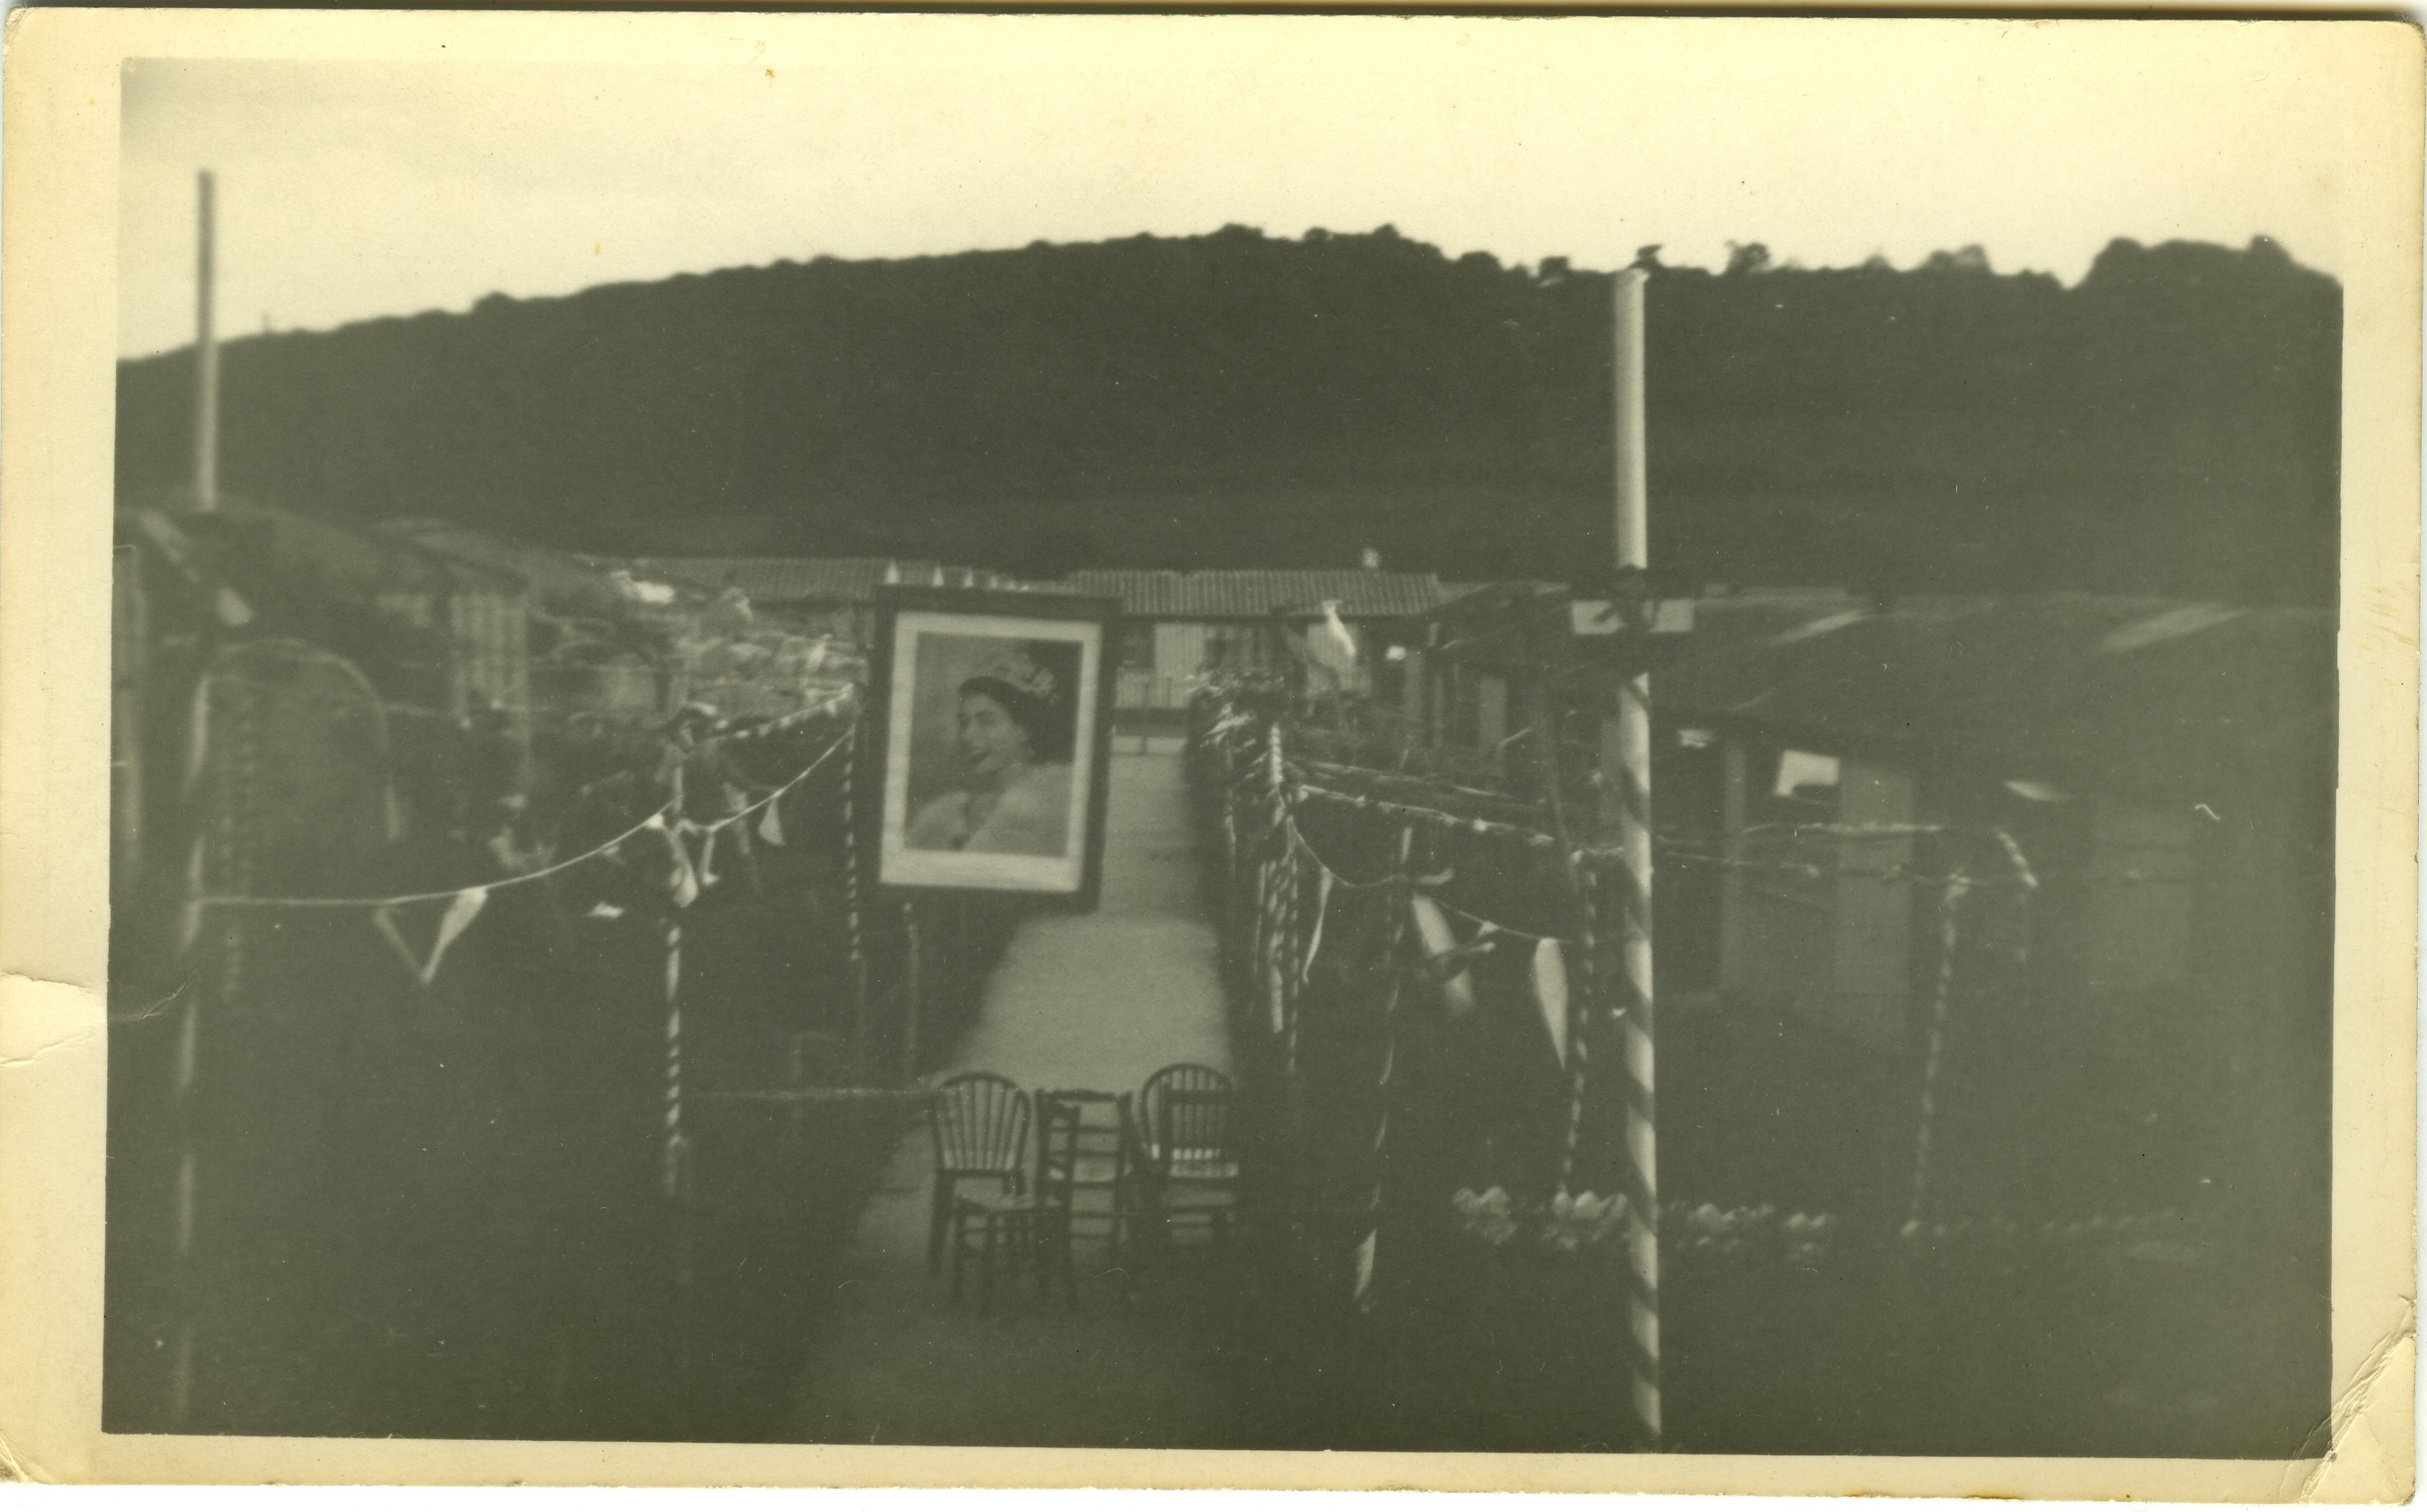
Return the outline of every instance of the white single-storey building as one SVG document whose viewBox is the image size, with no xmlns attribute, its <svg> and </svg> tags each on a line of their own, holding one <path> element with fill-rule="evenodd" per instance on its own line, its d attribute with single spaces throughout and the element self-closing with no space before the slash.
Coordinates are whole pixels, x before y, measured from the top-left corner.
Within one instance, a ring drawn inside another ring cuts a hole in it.
<svg viewBox="0 0 2427 1512">
<path fill-rule="evenodd" d="M 1097 569 L 1071 574 L 1066 581 L 1072 590 L 1120 600 L 1118 710 L 1128 713 L 1184 708 L 1195 678 L 1217 668 L 1270 665 L 1284 655 L 1303 654 L 1309 664 L 1346 688 L 1362 688 L 1366 675 L 1361 657 L 1366 625 L 1425 612 L 1443 604 L 1450 595 L 1435 575 L 1363 569 L 1316 570 L 1257 569 L 1194 571 Z"/>
</svg>

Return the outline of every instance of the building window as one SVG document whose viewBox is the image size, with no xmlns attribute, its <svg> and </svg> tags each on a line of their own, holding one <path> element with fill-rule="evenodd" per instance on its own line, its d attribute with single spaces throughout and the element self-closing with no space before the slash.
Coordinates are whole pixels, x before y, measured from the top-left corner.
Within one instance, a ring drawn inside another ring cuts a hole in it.
<svg viewBox="0 0 2427 1512">
<path fill-rule="evenodd" d="M 1118 634 L 1118 667 L 1120 671 L 1150 673 L 1155 670 L 1155 644 L 1154 626 L 1149 623 L 1130 623 L 1120 626 Z"/>
<path fill-rule="evenodd" d="M 1839 821 L 1841 762 L 1835 756 L 1771 746 L 1753 751 L 1745 798 L 1745 858 L 1755 867 L 1749 879 L 1754 895 L 1824 915 L 1832 910 L 1839 843 L 1828 834 L 1812 832 L 1808 827 L 1833 825 Z"/>
<path fill-rule="evenodd" d="M 1841 774 L 1841 759 L 1832 756 L 1788 749 L 1778 752 L 1778 768 L 1771 793 L 1771 799 L 1786 801 L 1780 807 L 1783 815 L 1804 814 L 1808 822 L 1833 818 L 1838 802 Z"/>
</svg>

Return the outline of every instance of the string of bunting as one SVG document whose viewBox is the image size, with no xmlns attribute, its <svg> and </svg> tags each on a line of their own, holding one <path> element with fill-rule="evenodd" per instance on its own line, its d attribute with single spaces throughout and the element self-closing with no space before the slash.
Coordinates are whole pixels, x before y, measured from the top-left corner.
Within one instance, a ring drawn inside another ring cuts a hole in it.
<svg viewBox="0 0 2427 1512">
<path fill-rule="evenodd" d="M 386 896 L 300 897 L 228 895 L 203 895 L 188 901 L 191 906 L 272 908 L 364 907 L 374 908 L 452 899 L 470 888 L 449 888 Z M 479 890 L 490 892 L 538 881 L 611 855 L 627 842 L 647 831 L 670 828 L 665 816 L 675 805 L 670 801 L 615 837 L 578 855 L 482 886 Z M 706 823 L 677 818 L 676 822 L 701 832 L 726 829 L 774 803 L 819 770 L 850 739 L 848 730 L 808 765 L 760 798 L 731 814 Z M 848 692 L 810 712 L 823 712 L 849 700 Z"/>
<path fill-rule="evenodd" d="M 1233 708 L 1205 731 L 1208 743 L 1230 752 L 1233 766 L 1226 787 L 1234 804 L 1263 785 L 1274 802 L 1273 822 L 1282 857 L 1312 867 L 1318 901 L 1311 928 L 1293 929 L 1291 987 L 1309 983 L 1323 942 L 1322 926 L 1332 891 L 1408 890 L 1395 935 L 1414 934 L 1428 972 L 1452 1015 L 1474 1005 L 1474 986 L 1464 967 L 1479 952 L 1513 943 L 1534 947 L 1529 985 L 1553 1047 L 1574 1085 L 1569 1132 L 1572 1141 L 1581 1119 L 1583 1027 L 1589 1022 L 1590 984 L 1569 982 L 1572 960 L 1590 969 L 1576 937 L 1522 930 L 1449 903 L 1431 886 L 1448 879 L 1411 877 L 1404 862 L 1386 877 L 1350 878 L 1331 865 L 1295 821 L 1298 804 L 1330 804 L 1373 815 L 1409 835 L 1416 823 L 1448 834 L 1476 834 L 1509 839 L 1538 852 L 1556 848 L 1558 840 L 1539 828 L 1334 787 L 1331 783 L 1365 779 L 1405 793 L 1434 786 L 1425 779 L 1283 756 L 1278 723 L 1266 726 L 1257 758 L 1242 760 L 1233 737 L 1254 728 L 1255 720 Z M 1939 876 L 1907 866 L 1825 869 L 1793 861 L 1753 861 L 1699 854 L 1670 839 L 1661 847 L 1672 860 L 1814 877 L 1835 875 L 1923 883 L 1962 893 L 1999 883 L 2029 892 L 2040 881 L 2019 843 L 2001 826 L 1972 830 L 1942 823 L 1802 823 L 1750 826 L 1744 836 L 1883 842 L 1955 834 L 1979 834 L 1995 842 L 2007 863 L 2010 877 Z M 1506 1191 L 1460 1192 L 1454 1202 L 1460 1223 L 1473 1232 L 1535 1227 L 1552 1248 L 1572 1248 L 1615 1235 L 1625 1221 L 1621 1199 L 1570 1195 L 1564 1190 L 1536 1211 L 1513 1212 Z M 1272 896 L 1282 871 L 1258 869 L 1259 935 L 1279 919 L 1300 918 L 1299 899 Z M 1943 1019 L 1953 973 L 1953 923 L 1944 907 L 1933 1017 Z M 1283 1000 L 1282 976 L 1267 977 L 1273 1026 L 1294 1043 L 1296 1003 Z M 1358 1298 L 1364 1301 L 1372 1281 L 1374 1230 L 1369 1228 L 1357 1255 Z M 1916 1159 L 1915 1203 L 1929 1183 L 1929 1116 L 1925 1111 Z M 1569 852 L 1577 866 L 1623 860 L 1616 847 L 1578 846 Z M 1374 1133 L 1373 1159 L 1381 1162 L 1390 1128 L 1386 1112 Z M 1235 849 L 1237 826 L 1228 803 L 1222 819 Z M 1518 799 L 1459 789 L 1459 794 L 1514 805 Z M 1393 1055 L 1385 1048 L 1380 1081 L 1387 1089 Z M 1295 1044 L 1288 1043 L 1283 1064 L 1295 1065 Z M 1465 927 L 1465 940 L 1449 924 L 1454 918 Z M 1572 1169 L 1572 1146 L 1561 1164 Z"/>
<path fill-rule="evenodd" d="M 823 702 L 780 716 L 754 723 L 745 723 L 736 717 L 720 720 L 709 728 L 712 738 L 734 741 L 747 741 L 782 733 L 807 722 L 850 699 L 854 691 L 846 688 Z"/>
<path fill-rule="evenodd" d="M 613 837 L 573 857 L 494 882 L 455 888 L 382 896 L 318 898 L 201 894 L 187 902 L 181 925 L 182 941 L 188 946 L 200 935 L 204 913 L 210 908 L 281 909 L 362 908 L 368 911 L 373 927 L 419 986 L 432 987 L 451 947 L 478 919 L 496 892 L 557 876 L 587 864 L 619 857 L 623 846 L 644 833 L 657 833 L 668 844 L 670 867 L 666 881 L 671 900 L 677 908 L 690 906 L 704 889 L 722 880 L 713 869 L 717 836 L 760 814 L 759 837 L 772 845 L 785 844 L 777 805 L 851 742 L 855 730 L 848 727 L 803 769 L 757 799 L 719 819 L 702 822 L 680 817 L 679 799 L 671 799 Z M 445 902 L 426 947 L 416 949 L 402 928 L 400 909 L 431 902 Z M 679 926 L 668 922 L 668 998 L 674 1000 L 679 969 Z M 679 1023 L 671 1023 L 670 1079 L 679 1081 Z M 624 911 L 603 902 L 593 909 L 594 918 L 615 919 Z M 677 1127 L 669 1130 L 669 1148 L 678 1153 L 682 1144 Z M 844 700 L 838 698 L 801 714 L 823 713 Z"/>
<path fill-rule="evenodd" d="M 1368 1181 L 1352 1262 L 1351 1302 L 1361 1310 L 1374 1306 L 1381 1211 L 1391 1153 L 1399 1025 L 1408 985 L 1423 981 L 1454 1018 L 1475 1012 L 1478 989 L 1469 968 L 1477 956 L 1513 941 L 1531 944 L 1528 984 L 1554 1055 L 1574 1082 L 1582 1083 L 1584 1043 L 1577 1028 L 1587 1021 L 1588 994 L 1569 991 L 1567 956 L 1572 942 L 1507 926 L 1447 903 L 1437 895 L 1452 872 L 1420 876 L 1410 867 L 1416 830 L 1409 822 L 1397 823 L 1398 862 L 1389 876 L 1366 881 L 1346 878 L 1323 856 L 1295 822 L 1293 802 L 1305 794 L 1304 768 L 1282 757 L 1280 726 L 1267 723 L 1255 759 L 1226 738 L 1246 730 L 1251 723 L 1233 714 L 1214 723 L 1207 738 L 1247 769 L 1228 780 L 1222 815 L 1227 848 L 1240 860 L 1238 807 L 1258 803 L 1249 790 L 1262 786 L 1269 805 L 1274 851 L 1244 876 L 1234 861 L 1232 875 L 1254 896 L 1250 957 L 1264 967 L 1255 985 L 1281 1044 L 1284 1067 L 1295 1075 L 1298 996 L 1312 978 L 1333 891 L 1391 891 L 1383 958 L 1407 964 L 1388 974 L 1379 1014 L 1383 1042 L 1373 1077 L 1377 1107 L 1367 1147 Z M 1553 1244 L 1569 1248 L 1603 1237 L 1624 1214 L 1621 1199 L 1563 1191 L 1545 1208 Z M 1312 869 L 1313 902 L 1310 919 L 1299 863 Z M 1451 919 L 1473 926 L 1463 940 Z M 1572 1169 L 1572 1150 L 1561 1167 Z"/>
<path fill-rule="evenodd" d="M 1967 877 L 1970 887 L 2008 886 L 2033 892 L 2040 881 L 2017 841 L 2003 827 L 1888 823 L 1884 824 L 1816 824 L 1749 826 L 1730 837 L 1782 834 L 1792 839 L 1816 835 L 1832 838 L 1886 841 L 1930 836 L 1976 834 L 1996 842 L 2009 860 L 2013 874 L 2004 879 Z M 1556 849 L 1556 837 L 1531 826 L 1470 816 L 1299 781 L 1293 795 L 1302 801 L 1329 802 L 1399 821 L 1420 822 L 1448 833 L 1466 833 L 1509 838 L 1539 852 Z M 1827 876 L 1867 877 L 1881 880 L 1909 880 L 1943 886 L 1948 877 L 1900 866 L 1877 869 L 1825 867 L 1810 862 L 1748 860 L 1685 850 L 1679 841 L 1663 839 L 1659 848 L 1669 859 L 1729 870 L 1775 871 L 1815 880 Z M 1579 845 L 1571 852 L 1577 865 L 1596 868 L 1622 863 L 1622 852 L 1613 846 Z M 2120 871 L 2101 875 L 2100 881 L 2135 882 L 2174 880 L 2158 873 Z M 1385 878 L 1367 883 L 1347 883 L 1353 886 L 1380 886 L 1394 879 Z"/>
</svg>

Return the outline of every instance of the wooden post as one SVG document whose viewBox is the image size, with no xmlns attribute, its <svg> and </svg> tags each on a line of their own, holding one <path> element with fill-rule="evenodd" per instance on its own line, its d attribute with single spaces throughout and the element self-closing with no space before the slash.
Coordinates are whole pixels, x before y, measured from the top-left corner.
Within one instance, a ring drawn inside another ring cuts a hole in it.
<svg viewBox="0 0 2427 1512">
<path fill-rule="evenodd" d="M 870 981 L 862 919 L 860 821 L 857 810 L 862 728 L 855 712 L 853 729 L 843 738 L 850 742 L 844 753 L 842 826 L 847 962 L 852 998 L 852 1075 L 858 1084 L 870 1084 L 871 1070 Z"/>
<path fill-rule="evenodd" d="M 920 1034 L 924 994 L 921 934 L 916 905 L 906 898 L 901 904 L 904 942 L 904 963 L 902 985 L 904 1000 L 904 1055 L 903 1083 L 915 1084 L 920 1075 Z"/>
<path fill-rule="evenodd" d="M 1652 764 L 1648 675 L 1625 677 L 1613 714 L 1603 722 L 1600 741 L 1604 819 L 1618 837 L 1621 865 L 1603 873 L 1615 881 L 1620 895 L 1615 924 L 1620 959 L 1615 985 L 1627 1104 L 1625 1129 L 1629 1179 L 1629 1250 L 1633 1287 L 1630 1322 L 1636 1416 L 1653 1447 L 1662 1435 L 1658 1285 L 1659 1271 L 1652 914 L 1653 861 L 1651 800 Z M 1621 569 L 1648 567 L 1648 517 L 1644 410 L 1643 271 L 1628 268 L 1614 280 L 1615 457 L 1614 565 Z"/>
<path fill-rule="evenodd" d="M 1749 905 L 1745 868 L 1750 856 L 1747 830 L 1750 821 L 1748 789 L 1750 756 L 1744 739 L 1732 734 L 1722 735 L 1721 853 L 1725 865 L 1720 881 L 1718 987 L 1724 993 L 1739 989 L 1750 981 L 1746 969 L 1749 948 L 1746 911 Z"/>
<path fill-rule="evenodd" d="M 680 994 L 682 929 L 678 917 L 668 917 L 663 925 L 663 1078 L 661 1093 L 662 1143 L 661 1179 L 666 1196 L 681 1200 L 687 1193 L 688 1143 L 683 1119 L 683 1032 Z"/>
<path fill-rule="evenodd" d="M 142 547 L 123 545 L 113 552 L 113 702 L 111 724 L 113 781 L 113 835 L 115 850 L 109 893 L 115 903 L 127 907 L 135 893 L 144 863 L 144 772 L 148 618 L 143 577 Z"/>
</svg>

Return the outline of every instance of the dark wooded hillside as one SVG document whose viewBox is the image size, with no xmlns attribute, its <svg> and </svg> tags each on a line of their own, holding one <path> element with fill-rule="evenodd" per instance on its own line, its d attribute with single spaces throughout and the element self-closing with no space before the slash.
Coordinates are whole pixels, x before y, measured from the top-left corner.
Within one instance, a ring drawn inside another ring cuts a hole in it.
<svg viewBox="0 0 2427 1512">
<path fill-rule="evenodd" d="M 1237 226 L 1217 234 L 876 262 L 790 262 L 345 327 L 238 339 L 224 346 L 222 480 L 227 488 L 335 517 L 435 515 L 586 549 L 661 554 L 906 554 L 1049 575 L 1088 565 L 1345 565 L 1370 545 L 1395 569 L 1561 578 L 1598 556 L 1609 466 L 1608 279 L 1551 261 L 1529 270 L 1476 253 L 1455 259 L 1390 231 L 1280 241 Z M 2077 286 L 1995 271 L 1971 249 L 1913 269 L 1773 268 L 1751 246 L 1722 273 L 1653 267 L 1647 315 L 1654 563 L 1674 579 L 1986 590 L 2053 587 L 2326 604 L 2336 588 L 2340 289 L 2262 239 L 2247 249 L 2114 242 Z M 174 486 L 190 452 L 192 356 L 184 351 L 122 365 L 117 447 L 122 490 Z"/>
</svg>

